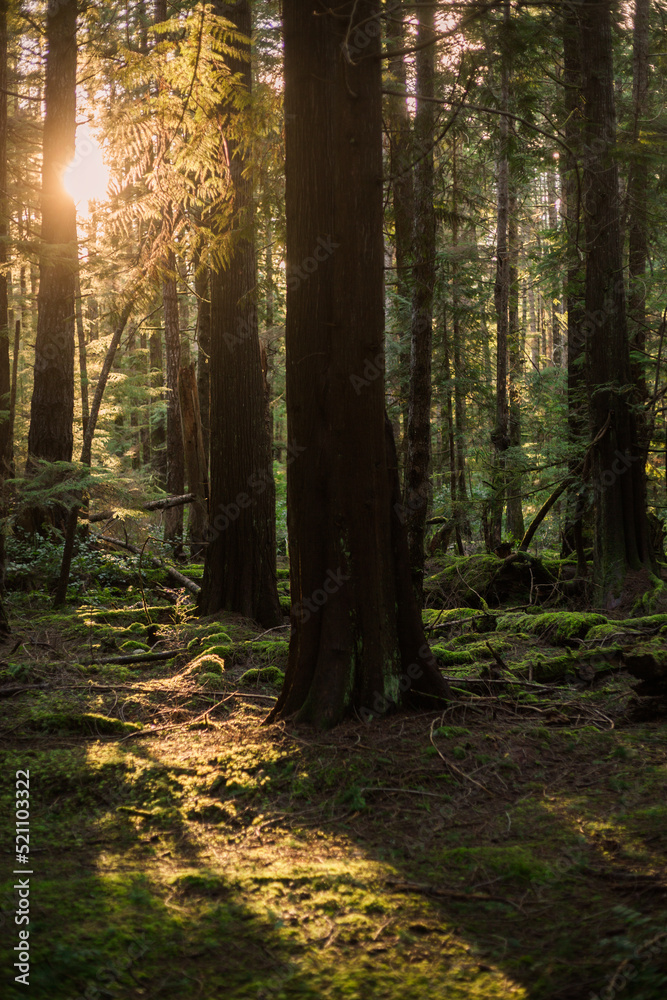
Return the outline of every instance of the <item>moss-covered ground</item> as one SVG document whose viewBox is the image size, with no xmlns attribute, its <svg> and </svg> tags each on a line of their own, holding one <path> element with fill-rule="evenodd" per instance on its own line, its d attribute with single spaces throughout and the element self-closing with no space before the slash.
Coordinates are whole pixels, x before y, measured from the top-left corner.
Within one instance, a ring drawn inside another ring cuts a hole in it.
<svg viewBox="0 0 667 1000">
<path fill-rule="evenodd" d="M 6 861 L 1 900 L 0 996 L 58 1000 L 99 997 L 204 1000 L 399 1000 L 487 998 L 664 1000 L 667 995 L 667 728 L 659 714 L 639 721 L 638 702 L 619 656 L 632 643 L 667 646 L 665 615 L 620 622 L 565 612 L 458 608 L 424 612 L 433 647 L 454 690 L 446 710 L 388 715 L 366 724 L 354 720 L 325 735 L 289 725 L 262 725 L 281 683 L 287 652 L 287 628 L 263 634 L 249 622 L 232 616 L 198 620 L 187 602 L 142 604 L 73 604 L 57 616 L 44 597 L 9 594 L 12 635 L 0 653 L 0 748 L 2 759 L 2 853 Z M 13 981 L 18 928 L 15 924 L 15 773 L 30 771 L 30 986 Z M 102 662 L 146 647 L 174 655 L 151 664 Z"/>
</svg>

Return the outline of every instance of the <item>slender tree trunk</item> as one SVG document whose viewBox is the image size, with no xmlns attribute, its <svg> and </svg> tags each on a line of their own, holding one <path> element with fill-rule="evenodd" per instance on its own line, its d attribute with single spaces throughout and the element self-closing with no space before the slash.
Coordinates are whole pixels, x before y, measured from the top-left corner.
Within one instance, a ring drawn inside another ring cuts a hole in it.
<svg viewBox="0 0 667 1000">
<path fill-rule="evenodd" d="M 16 419 L 18 376 L 18 365 L 21 337 L 21 321 L 16 319 L 15 325 L 12 363 L 11 390 L 9 408 L 9 437 L 12 443 L 12 463 L 10 470 L 12 477 L 15 473 L 14 452 L 14 432 Z"/>
<path fill-rule="evenodd" d="M 228 140 L 229 161 L 227 165 L 234 198 L 233 250 L 225 272 L 211 273 L 211 421 L 210 524 L 200 608 L 205 615 L 224 610 L 240 613 L 270 627 L 283 622 L 276 584 L 275 493 L 273 486 L 271 449 L 265 421 L 265 394 L 254 295 L 257 283 L 255 250 L 252 223 L 253 200 L 245 153 L 234 141 Z M 251 31 L 250 3 L 243 0 L 235 5 L 215 3 L 215 12 L 229 18 L 240 33 L 249 38 Z M 249 60 L 229 59 L 229 68 L 251 90 L 251 69 Z M 243 47 L 249 56 L 249 43 Z"/>
<path fill-rule="evenodd" d="M 471 531 L 467 493 L 465 460 L 466 420 L 465 396 L 462 387 L 462 381 L 464 376 L 463 345 L 460 316 L 459 266 L 455 251 L 451 267 L 453 374 L 454 414 L 455 422 L 453 429 L 455 441 L 455 493 L 453 497 L 453 512 L 456 519 L 457 544 L 461 555 L 463 553 L 462 534 L 469 535 Z M 458 201 L 459 191 L 458 178 L 457 138 L 452 139 L 452 244 L 455 249 L 458 245 L 459 234 Z"/>
<path fill-rule="evenodd" d="M 321 726 L 331 726 L 355 711 L 366 720 L 416 696 L 446 696 L 446 686 L 429 653 L 412 587 L 392 428 L 384 413 L 384 341 L 381 71 L 379 56 L 379 3 L 375 0 L 348 0 L 331 12 L 308 9 L 298 0 L 284 0 L 287 258 L 290 270 L 311 259 L 324 242 L 330 251 L 305 280 L 288 283 L 286 343 L 288 434 L 294 458 L 288 469 L 288 509 L 292 606 L 290 647 L 285 685 L 270 719 L 289 716 Z M 353 40 L 358 26 L 365 45 L 360 52 Z"/>
<path fill-rule="evenodd" d="M 149 422 L 152 462 L 158 482 L 166 489 L 167 461 L 166 448 L 166 425 L 160 414 L 155 413 L 155 403 L 162 403 L 164 397 L 161 390 L 164 386 L 164 370 L 162 336 L 160 329 L 151 334 L 149 341 L 149 361 L 151 377 L 151 404 L 149 412 Z"/>
<path fill-rule="evenodd" d="M 403 444 L 407 447 L 410 369 L 409 331 L 411 327 L 410 306 L 412 284 L 410 267 L 412 259 L 414 220 L 414 202 L 412 125 L 406 99 L 391 95 L 388 99 L 389 135 L 390 143 L 390 165 L 394 218 L 394 244 L 395 248 L 397 308 L 398 331 L 400 340 L 399 355 L 399 379 L 403 434 Z M 405 44 L 405 15 L 400 5 L 393 10 L 387 26 L 387 44 L 392 50 L 401 51 Z M 391 58 L 388 66 L 393 90 L 405 93 L 407 89 L 405 61 L 403 55 Z"/>
<path fill-rule="evenodd" d="M 447 313 L 445 304 L 442 315 L 442 338 L 444 369 L 444 373 L 446 381 L 445 397 L 446 401 L 446 416 L 447 420 L 446 433 L 449 460 L 448 465 L 451 508 L 455 527 L 455 537 L 459 556 L 464 554 L 460 522 L 462 512 L 459 506 L 458 479 L 456 436 L 454 421 L 454 412 L 452 386 L 452 369 L 450 361 L 450 349 L 447 322 Z"/>
<path fill-rule="evenodd" d="M 198 348 L 197 371 L 197 380 L 204 451 L 208 467 L 210 449 L 210 362 L 211 340 L 211 313 L 209 271 L 207 267 L 201 267 L 197 261 L 195 267 L 195 289 L 198 307 L 197 318 L 197 342 Z"/>
<path fill-rule="evenodd" d="M 551 335 L 553 364 L 559 368 L 563 363 L 563 353 L 562 336 L 559 318 L 558 301 L 557 291 L 559 286 L 555 282 L 551 297 Z M 558 225 L 557 202 L 557 175 L 555 171 L 550 169 L 547 173 L 548 221 L 550 230 L 555 231 Z"/>
<path fill-rule="evenodd" d="M 508 244 L 509 197 L 509 148 L 510 126 L 507 114 L 501 114 L 499 124 L 499 146 L 497 166 L 497 214 L 495 302 L 497 337 L 496 372 L 496 405 L 495 424 L 492 434 L 492 443 L 494 447 L 493 492 L 490 514 L 490 546 L 495 549 L 502 542 L 502 520 L 506 487 L 507 450 L 509 446 L 509 410 L 507 390 L 508 368 L 508 336 L 510 280 L 510 260 Z M 505 0 L 502 65 L 501 70 L 501 110 L 509 111 L 510 75 L 508 41 L 505 35 L 509 23 L 510 11 L 508 0 Z"/>
<path fill-rule="evenodd" d="M 75 150 L 76 108 L 76 28 L 77 0 L 49 0 L 47 11 L 46 113 L 44 123 L 42 181 L 42 242 L 34 378 L 28 446 L 29 458 L 51 461 L 71 461 L 73 446 L 75 277 L 76 273 L 76 215 L 73 201 L 62 188 L 62 175 Z"/>
<path fill-rule="evenodd" d="M 82 422 L 83 434 L 85 432 L 89 417 L 88 379 L 87 368 L 87 357 L 85 333 L 83 318 L 81 287 L 78 262 L 77 258 L 77 268 L 75 280 L 76 312 L 76 328 L 78 345 L 80 376 Z"/>
<path fill-rule="evenodd" d="M 204 553 L 204 542 L 207 517 L 208 479 L 206 457 L 204 449 L 194 362 L 181 369 L 179 380 L 180 401 L 183 429 L 187 491 L 195 494 L 196 499 L 189 508 L 188 529 L 188 541 L 192 559 L 198 558 Z"/>
<path fill-rule="evenodd" d="M 633 118 L 632 137 L 634 148 L 628 184 L 629 224 L 629 289 L 628 312 L 631 347 L 641 355 L 646 351 L 646 303 L 645 274 L 648 255 L 648 219 L 647 215 L 648 167 L 646 153 L 641 142 L 641 130 L 648 111 L 649 77 L 649 26 L 650 0 L 635 0 L 633 48 Z M 637 387 L 640 403 L 645 403 L 647 393 L 644 361 L 637 361 L 632 367 L 633 381 Z M 642 415 L 640 432 L 647 449 L 650 443 L 646 440 L 647 421 Z"/>
<path fill-rule="evenodd" d="M 9 202 L 8 198 L 7 143 L 8 106 L 7 95 L 7 58 L 8 36 L 7 19 L 8 5 L 7 0 L 0 0 L 0 414 L 0 488 L 6 475 L 11 473 L 13 462 L 13 437 L 10 416 L 10 399 L 11 389 L 9 344 L 10 332 L 7 271 L 8 253 L 7 242 L 9 234 Z M 0 554 L 0 577 L 4 576 L 4 550 Z"/>
<path fill-rule="evenodd" d="M 585 337 L 583 327 L 585 312 L 585 270 L 583 256 L 585 241 L 583 228 L 581 179 L 582 115 L 581 97 L 582 91 L 580 36 L 577 14 L 574 7 L 565 5 L 562 16 L 563 36 L 563 78 L 566 116 L 565 135 L 567 149 L 563 162 L 563 200 L 562 209 L 565 222 L 567 272 L 566 292 L 567 304 L 567 387 L 568 437 L 572 451 L 568 469 L 572 477 L 579 465 L 587 439 L 589 425 L 585 362 Z M 577 553 L 579 576 L 585 576 L 587 569 L 584 552 L 583 527 L 588 504 L 581 480 L 577 476 L 567 494 L 565 523 L 563 533 L 563 554 Z"/>
<path fill-rule="evenodd" d="M 586 305 L 588 380 L 593 441 L 592 475 L 595 498 L 594 582 L 596 603 L 603 607 L 615 607 L 622 598 L 628 572 L 652 564 L 647 522 L 644 459 L 638 440 L 635 417 L 627 395 L 630 371 L 621 239 L 618 169 L 613 153 L 616 138 L 610 0 L 584 0 L 579 6 L 581 20 L 583 85 L 585 157 L 584 202 L 586 225 Z"/>
<path fill-rule="evenodd" d="M 417 42 L 419 48 L 416 56 L 417 92 L 424 100 L 418 99 L 415 121 L 415 139 L 420 152 L 420 159 L 415 167 L 413 277 L 407 464 L 406 468 L 405 501 L 411 569 L 418 602 L 423 601 L 424 542 L 427 513 L 431 492 L 429 469 L 431 453 L 431 434 L 430 417 L 432 388 L 431 373 L 433 291 L 435 282 L 435 228 L 433 162 L 434 104 L 431 100 L 434 96 L 435 50 L 429 41 L 434 38 L 435 4 L 429 3 L 418 6 L 419 24 Z"/>
<path fill-rule="evenodd" d="M 167 419 L 166 435 L 167 455 L 167 476 L 166 486 L 168 495 L 181 495 L 184 491 L 184 454 L 178 381 L 181 364 L 181 341 L 174 253 L 170 251 L 167 260 L 167 272 L 163 278 L 162 289 L 165 330 L 166 363 Z M 165 511 L 164 526 L 164 539 L 180 548 L 183 536 L 183 508 L 173 508 Z"/>
<path fill-rule="evenodd" d="M 508 432 L 510 452 L 508 483 L 507 510 L 507 526 L 509 537 L 520 541 L 524 534 L 524 524 L 521 495 L 523 478 L 522 473 L 521 438 L 521 383 L 523 360 L 523 354 L 519 321 L 519 293 L 518 270 L 519 254 L 516 193 L 513 189 L 510 196 L 508 230 L 509 280 L 508 321 Z"/>
</svg>

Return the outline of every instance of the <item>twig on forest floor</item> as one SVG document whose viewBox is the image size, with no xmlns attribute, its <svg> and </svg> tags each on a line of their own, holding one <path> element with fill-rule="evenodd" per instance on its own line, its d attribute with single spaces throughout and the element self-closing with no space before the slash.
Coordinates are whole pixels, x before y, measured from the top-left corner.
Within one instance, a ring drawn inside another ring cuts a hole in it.
<svg viewBox="0 0 667 1000">
<path fill-rule="evenodd" d="M 493 796 L 498 793 L 493 792 L 458 768 L 446 758 L 437 746 L 433 738 L 433 731 L 437 720 L 433 718 L 431 725 L 429 736 L 432 745 L 445 764 L 449 768 L 461 776 L 464 780 L 468 781 L 484 791 L 488 796 Z"/>
<path fill-rule="evenodd" d="M 483 893 L 471 893 L 466 891 L 441 888 L 427 884 L 415 883 L 391 879 L 387 879 L 384 884 L 395 892 L 412 892 L 442 898 L 448 898 L 465 902 L 499 902 L 512 907 L 523 914 L 521 906 L 513 901 L 504 897 Z"/>
</svg>

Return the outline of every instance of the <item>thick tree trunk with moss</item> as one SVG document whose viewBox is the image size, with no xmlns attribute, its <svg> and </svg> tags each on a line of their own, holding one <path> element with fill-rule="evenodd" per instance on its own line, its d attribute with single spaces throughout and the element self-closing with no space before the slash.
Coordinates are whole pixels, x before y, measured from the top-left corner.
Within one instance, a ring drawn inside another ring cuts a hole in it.
<svg viewBox="0 0 667 1000">
<path fill-rule="evenodd" d="M 427 44 L 434 39 L 435 4 L 425 4 L 419 7 L 418 50 L 416 58 L 417 90 L 422 100 L 418 98 L 414 130 L 416 146 L 420 151 L 414 174 L 414 212 L 413 275 L 409 398 L 407 437 L 408 441 L 405 484 L 405 515 L 407 519 L 409 552 L 414 587 L 419 603 L 423 599 L 424 545 L 427 512 L 431 494 L 430 470 L 431 450 L 431 371 L 433 298 L 435 279 L 435 235 L 433 138 L 435 117 L 433 100 L 434 92 L 435 57 L 434 44 Z"/>
<path fill-rule="evenodd" d="M 275 499 L 270 442 L 265 420 L 265 398 L 255 298 L 257 280 L 252 212 L 253 208 L 252 185 L 247 173 L 247 159 L 240 145 L 228 138 L 228 170 L 234 201 L 234 222 L 230 258 L 224 271 L 211 273 L 211 349 L 210 360 L 211 404 L 210 522 L 200 609 L 205 615 L 224 610 L 240 613 L 269 627 L 282 623 L 275 568 Z M 246 38 L 251 34 L 251 6 L 244 0 L 236 5 L 215 3 L 215 12 L 228 18 Z M 229 70 L 239 76 L 248 90 L 252 87 L 249 45 L 244 46 L 248 58 L 241 60 L 228 59 Z"/>
<path fill-rule="evenodd" d="M 586 0 L 580 4 L 583 90 L 585 167 L 584 194 L 586 249 L 586 316 L 583 328 L 587 339 L 588 380 L 592 437 L 596 443 L 592 451 L 592 483 L 595 494 L 594 586 L 596 603 L 603 607 L 614 607 L 621 600 L 629 571 L 652 566 L 647 520 L 644 458 L 638 440 L 636 422 L 628 392 L 631 380 L 622 251 L 618 169 L 614 156 L 616 121 L 614 99 L 611 16 L 611 1 Z"/>
<path fill-rule="evenodd" d="M 74 155 L 76 122 L 76 30 L 77 0 L 49 0 L 47 11 L 47 50 L 45 96 L 46 109 L 43 136 L 42 193 L 42 241 L 40 254 L 37 334 L 35 348 L 34 382 L 28 442 L 29 459 L 53 461 L 71 461 L 73 444 L 75 303 L 76 251 L 76 217 L 74 203 L 62 186 L 63 171 Z"/>
<path fill-rule="evenodd" d="M 394 705 L 423 698 L 431 705 L 448 690 L 429 652 L 413 592 L 392 431 L 384 412 L 384 349 L 381 71 L 379 58 L 379 3 L 375 0 L 342 3 L 334 13 L 308 9 L 298 0 L 283 3 L 285 61 L 287 261 L 290 275 L 305 262 L 320 259 L 306 279 L 288 283 L 286 342 L 288 435 L 293 457 L 288 469 L 288 508 L 292 610 L 290 647 L 285 685 L 270 719 L 292 716 L 321 727 L 333 726 L 347 715 L 380 716 Z M 355 30 L 362 23 L 365 46 L 360 53 L 354 46 Z"/>
</svg>

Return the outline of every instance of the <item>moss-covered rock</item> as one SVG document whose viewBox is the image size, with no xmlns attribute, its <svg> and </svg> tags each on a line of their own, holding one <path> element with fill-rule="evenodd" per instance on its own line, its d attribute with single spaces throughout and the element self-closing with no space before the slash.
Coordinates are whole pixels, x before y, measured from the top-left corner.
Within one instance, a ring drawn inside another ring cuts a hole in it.
<svg viewBox="0 0 667 1000">
<path fill-rule="evenodd" d="M 260 668 L 253 668 L 248 670 L 241 675 L 238 680 L 238 684 L 255 684 L 260 682 L 274 685 L 281 686 L 284 681 L 285 676 L 282 670 L 274 666 L 268 666 Z"/>
<path fill-rule="evenodd" d="M 561 611 L 533 615 L 527 614 L 517 615 L 512 622 L 513 627 L 522 632 L 546 638 L 557 645 L 567 645 L 571 640 L 584 639 L 592 628 L 609 623 L 605 617 L 594 613 Z M 503 623 L 507 624 L 508 616 L 499 622 L 499 627 L 503 627 Z"/>
<path fill-rule="evenodd" d="M 33 728 L 50 733 L 73 733 L 87 735 L 127 734 L 140 730 L 142 726 L 94 713 L 80 713 L 61 711 L 62 712 L 42 713 L 34 715 L 31 721 Z"/>
<path fill-rule="evenodd" d="M 147 652 L 151 650 L 148 644 L 140 642 L 136 640 L 127 640 L 120 645 L 120 649 L 124 652 L 129 653 L 137 651 L 142 651 Z"/>
</svg>

